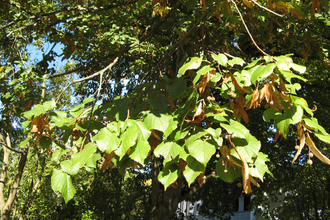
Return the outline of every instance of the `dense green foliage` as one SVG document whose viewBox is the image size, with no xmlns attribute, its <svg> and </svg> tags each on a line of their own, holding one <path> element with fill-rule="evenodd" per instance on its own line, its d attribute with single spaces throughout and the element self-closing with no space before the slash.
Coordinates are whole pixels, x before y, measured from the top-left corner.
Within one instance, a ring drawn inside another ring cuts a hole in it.
<svg viewBox="0 0 330 220">
<path fill-rule="evenodd" d="M 43 190 L 49 191 L 49 180 L 53 190 L 61 193 L 68 207 L 55 195 L 57 203 L 44 205 L 45 200 L 25 207 L 26 215 L 33 216 L 39 205 L 51 209 L 56 206 L 59 211 L 53 218 L 63 218 L 60 210 L 78 211 L 76 206 L 86 206 L 87 212 L 69 213 L 71 217 L 109 218 L 119 214 L 118 218 L 133 218 L 144 215 L 145 219 L 173 219 L 178 202 L 188 198 L 210 181 L 241 182 L 243 193 L 250 194 L 254 183 L 256 193 L 263 192 L 256 187 L 267 187 L 271 192 L 282 187 L 280 182 L 260 182 L 273 178 L 271 173 L 284 178 L 312 178 L 311 170 L 325 169 L 323 163 L 310 166 L 312 155 L 328 165 L 330 161 L 321 151 L 326 152 L 326 144 L 330 144 L 330 136 L 319 121 L 315 105 L 325 105 L 312 95 L 320 86 L 324 89 L 320 96 L 327 95 L 329 79 L 328 72 L 329 28 L 328 3 L 315 0 L 310 2 L 254 1 L 222 1 L 192 0 L 82 1 L 1 1 L 0 34 L 1 47 L 0 88 L 2 108 L 0 125 L 3 156 L 0 189 L 2 219 L 9 218 L 19 182 L 29 177 L 23 175 L 25 165 L 29 165 L 29 174 L 34 173 L 30 185 L 20 197 L 32 198 Z M 8 200 L 4 198 L 4 183 L 8 172 L 6 167 L 11 155 L 18 164 L 10 166 L 17 172 Z M 42 51 L 42 58 L 33 63 L 28 48 L 33 45 Z M 115 195 L 115 200 L 94 200 L 98 193 Z M 52 62 L 59 56 L 65 64 L 62 69 L 54 68 Z M 110 172 L 111 178 L 99 170 Z M 92 184 L 85 183 L 89 175 Z M 117 177 L 117 170 L 124 178 Z M 133 189 L 140 192 L 134 196 Z M 71 100 L 73 93 L 78 98 Z M 93 202 L 85 202 L 92 197 Z M 328 116 L 327 111 L 320 112 Z M 152 181 L 150 188 L 147 181 Z M 108 214 L 103 207 L 108 207 Z"/>
</svg>

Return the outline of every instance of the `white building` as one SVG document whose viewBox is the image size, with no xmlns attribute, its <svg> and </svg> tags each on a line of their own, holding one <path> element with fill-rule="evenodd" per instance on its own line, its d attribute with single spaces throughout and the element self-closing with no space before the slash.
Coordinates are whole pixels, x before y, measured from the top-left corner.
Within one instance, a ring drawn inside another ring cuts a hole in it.
<svg viewBox="0 0 330 220">
<path fill-rule="evenodd" d="M 250 197 L 246 197 L 242 196 L 237 200 L 237 210 L 234 214 L 231 219 L 234 220 L 253 220 L 254 218 L 254 211 L 251 211 L 247 210 L 247 206 L 249 205 L 250 201 Z M 201 220 L 210 220 L 210 218 L 206 217 L 203 216 L 199 214 L 199 209 L 203 202 L 201 201 L 195 202 L 194 205 L 191 202 L 187 201 L 182 201 L 178 206 L 178 211 L 182 213 L 185 217 L 193 215 L 196 219 Z"/>
</svg>

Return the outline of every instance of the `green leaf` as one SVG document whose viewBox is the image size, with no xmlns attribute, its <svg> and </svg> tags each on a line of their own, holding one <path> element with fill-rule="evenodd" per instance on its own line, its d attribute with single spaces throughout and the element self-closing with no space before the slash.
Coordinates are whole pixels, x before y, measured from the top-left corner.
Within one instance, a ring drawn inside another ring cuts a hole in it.
<svg viewBox="0 0 330 220">
<path fill-rule="evenodd" d="M 272 61 L 273 59 L 273 57 L 271 56 L 264 56 L 264 59 L 266 63 L 268 63 Z"/>
<path fill-rule="evenodd" d="M 74 166 L 77 165 L 80 167 L 84 166 L 88 158 L 92 156 L 96 150 L 96 146 L 92 143 L 90 142 L 84 146 L 83 150 L 78 153 L 73 154 L 71 158 L 72 158 L 72 162 Z"/>
<path fill-rule="evenodd" d="M 65 200 L 66 203 L 70 200 L 72 199 L 76 192 L 76 191 L 72 183 L 71 177 L 67 174 L 60 170 L 54 169 L 53 172 L 51 179 L 51 181 L 52 189 L 55 191 L 60 191 Z"/>
<path fill-rule="evenodd" d="M 205 166 L 201 163 L 197 161 L 197 160 L 190 156 L 188 156 L 187 161 L 187 165 L 185 166 L 185 170 L 183 171 L 183 175 L 184 175 L 186 180 L 187 180 L 189 187 L 195 180 L 198 176 L 200 174 L 204 172 L 205 170 Z"/>
<path fill-rule="evenodd" d="M 41 146 L 47 149 L 51 149 L 50 148 L 52 145 L 52 140 L 51 138 L 46 136 L 42 136 L 39 140 L 39 142 L 40 146 Z"/>
<path fill-rule="evenodd" d="M 173 159 L 179 154 L 181 150 L 181 146 L 174 142 L 163 142 L 157 146 L 154 151 L 154 154 L 159 158 L 161 154 L 165 159 Z"/>
<path fill-rule="evenodd" d="M 119 147 L 115 152 L 120 158 L 121 160 L 124 155 L 125 155 L 129 148 L 135 145 L 136 139 L 137 139 L 138 131 L 137 127 L 135 126 L 129 126 L 126 131 L 120 136 L 121 143 Z"/>
<path fill-rule="evenodd" d="M 67 118 L 67 113 L 63 111 L 55 111 L 57 112 L 52 112 L 53 116 L 51 117 L 51 121 L 50 126 L 53 127 L 62 127 L 63 125 L 67 125 L 73 121 L 72 118 Z"/>
<path fill-rule="evenodd" d="M 242 172 L 240 168 L 236 166 L 236 168 L 235 169 L 230 166 L 227 163 L 226 165 L 226 160 L 222 157 L 220 157 L 216 165 L 216 170 L 217 174 L 220 178 L 226 182 L 233 182 L 234 180 L 242 175 Z"/>
<path fill-rule="evenodd" d="M 30 139 L 31 141 L 31 139 L 27 137 L 26 139 L 20 142 L 19 147 L 22 148 L 26 147 L 26 146 L 29 141 Z"/>
<path fill-rule="evenodd" d="M 144 122 L 147 126 L 149 130 L 154 129 L 164 132 L 168 127 L 170 124 L 171 119 L 172 121 L 172 116 L 165 114 L 159 111 L 150 111 L 147 115 L 144 120 Z"/>
<path fill-rule="evenodd" d="M 294 105 L 290 107 L 286 112 L 287 115 L 290 116 L 291 120 L 290 124 L 296 124 L 302 120 L 303 114 L 303 108 L 299 105 Z"/>
<path fill-rule="evenodd" d="M 73 176 L 75 175 L 79 172 L 79 168 L 80 170 L 79 164 L 73 164 L 72 160 L 65 160 L 60 163 L 61 166 L 63 171 Z"/>
<path fill-rule="evenodd" d="M 316 132 L 314 133 L 316 137 L 317 137 L 322 141 L 326 143 L 330 144 L 330 135 L 329 134 L 325 134 L 318 132 Z"/>
<path fill-rule="evenodd" d="M 96 164 L 97 160 L 101 159 L 101 154 L 97 153 L 95 154 L 94 154 L 90 157 L 88 158 L 86 162 L 86 166 L 90 168 L 96 168 Z"/>
<path fill-rule="evenodd" d="M 217 144 L 218 146 L 222 146 L 223 144 L 223 138 L 219 135 L 221 135 L 221 128 L 217 128 L 216 130 L 210 127 L 207 130 L 208 133 L 211 134 L 211 135 L 213 139 Z"/>
<path fill-rule="evenodd" d="M 215 69 L 210 66 L 211 65 L 205 65 L 207 66 L 203 66 L 201 69 L 197 71 L 197 75 L 195 77 L 193 81 L 193 85 L 195 85 L 198 81 L 199 80 L 201 75 L 205 75 L 207 72 L 215 70 Z"/>
<path fill-rule="evenodd" d="M 56 107 L 56 105 L 55 100 L 50 100 L 52 101 L 47 101 L 42 104 L 44 108 L 45 111 L 49 111 Z"/>
<path fill-rule="evenodd" d="M 294 104 L 297 105 L 301 106 L 305 111 L 313 117 L 313 113 L 311 109 L 308 106 L 306 100 L 303 100 L 305 99 L 299 97 L 291 96 L 291 100 L 292 99 Z"/>
<path fill-rule="evenodd" d="M 136 145 L 132 147 L 132 148 L 129 152 L 129 157 L 137 162 L 141 164 L 144 164 L 144 161 L 146 157 L 147 157 L 150 150 L 151 150 L 151 146 L 150 146 L 148 141 L 146 140 L 139 140 Z"/>
<path fill-rule="evenodd" d="M 265 122 L 271 122 L 269 121 L 275 119 L 277 114 L 281 114 L 280 112 L 272 108 L 268 108 L 265 112 L 264 110 L 263 117 L 263 118 Z"/>
<path fill-rule="evenodd" d="M 141 140 L 148 140 L 149 136 L 150 138 L 151 133 L 148 129 L 146 124 L 144 122 L 140 121 L 130 120 L 132 121 L 131 124 L 134 124 L 136 127 L 138 131 L 138 139 Z"/>
<path fill-rule="evenodd" d="M 291 72 L 292 71 L 280 70 L 281 73 L 284 77 L 284 79 L 291 83 L 291 79 L 294 78 L 296 78 L 301 80 L 305 82 L 308 80 L 304 78 Z"/>
<path fill-rule="evenodd" d="M 290 124 L 295 124 L 301 121 L 302 121 L 303 114 L 303 110 L 301 106 L 299 105 L 293 105 L 282 114 L 279 112 L 276 113 L 275 119 L 274 123 L 275 123 L 277 128 L 280 130 L 282 135 L 283 135 L 286 139 Z"/>
<path fill-rule="evenodd" d="M 289 56 L 288 55 L 292 55 L 293 54 L 290 54 L 282 56 L 284 55 L 275 57 L 273 58 L 277 61 L 279 61 L 277 63 L 281 62 L 285 62 L 292 63 L 293 61 L 291 57 Z"/>
<path fill-rule="evenodd" d="M 53 101 L 47 101 L 42 104 L 43 105 L 38 104 L 33 107 L 33 109 L 24 113 L 24 117 L 31 119 L 34 115 L 35 117 L 45 113 L 50 110 L 51 110 L 56 107 L 55 101 L 51 100 Z"/>
<path fill-rule="evenodd" d="M 308 128 L 313 130 L 317 132 L 320 131 L 322 134 L 327 135 L 328 135 L 328 134 L 324 128 L 320 125 L 319 124 L 316 118 L 308 118 L 304 116 L 303 119 L 305 123 L 308 127 Z"/>
<path fill-rule="evenodd" d="M 255 86 L 256 84 L 256 82 L 259 81 L 263 80 L 269 76 L 271 74 L 272 74 L 274 69 L 276 65 L 274 63 L 270 63 L 266 65 L 262 65 L 258 66 L 259 67 L 255 69 L 251 77 L 251 84 L 252 82 Z"/>
<path fill-rule="evenodd" d="M 70 114 L 75 118 L 79 116 L 79 115 L 83 110 L 84 104 L 79 104 L 81 105 L 76 106 L 73 108 L 69 110 Z"/>
<path fill-rule="evenodd" d="M 259 152 L 257 157 L 255 159 L 252 167 L 249 168 L 250 173 L 253 177 L 257 177 L 258 178 L 262 181 L 263 181 L 263 178 L 266 172 L 272 175 L 269 170 L 268 167 L 265 162 L 269 160 L 265 154 L 261 152 Z"/>
<path fill-rule="evenodd" d="M 168 186 L 174 182 L 179 176 L 181 172 L 181 171 L 177 165 L 173 163 L 171 163 L 167 165 L 159 172 L 158 179 L 164 186 L 165 190 L 166 190 Z"/>
<path fill-rule="evenodd" d="M 249 131 L 245 126 L 238 122 L 231 119 L 230 120 L 229 125 L 227 124 L 222 123 L 220 124 L 229 134 L 233 134 L 235 136 L 233 137 L 243 138 L 247 137 L 249 133 Z"/>
<path fill-rule="evenodd" d="M 183 78 L 179 78 L 175 80 L 174 83 L 169 86 L 168 87 L 168 91 L 172 99 L 176 99 L 185 93 L 186 89 L 186 82 Z M 166 102 L 167 104 L 167 101 Z"/>
<path fill-rule="evenodd" d="M 306 67 L 304 66 L 293 63 L 292 64 L 292 68 L 300 73 L 304 73 L 306 71 Z"/>
<path fill-rule="evenodd" d="M 109 130 L 108 128 L 104 128 L 100 130 L 100 133 L 96 134 L 92 139 L 96 142 L 98 147 L 103 153 L 105 150 L 108 154 L 115 150 L 119 147 L 120 141 L 120 140 L 116 135 L 116 134 L 110 131 Z"/>
<path fill-rule="evenodd" d="M 253 136 L 249 133 L 244 139 L 240 138 L 236 138 L 232 139 L 233 143 L 235 144 L 236 148 L 244 159 L 248 162 L 250 161 L 252 157 L 256 157 L 257 156 L 260 149 L 261 145 L 260 141 L 258 140 Z M 237 158 L 239 159 L 240 158 L 234 149 L 231 149 L 231 154 Z"/>
<path fill-rule="evenodd" d="M 190 130 L 188 129 L 190 128 L 185 128 L 185 129 L 181 131 L 182 130 L 177 130 L 175 134 L 174 139 L 176 141 L 180 140 L 186 137 Z"/>
<path fill-rule="evenodd" d="M 25 130 L 31 123 L 31 121 L 24 121 L 22 124 L 22 128 Z"/>
<path fill-rule="evenodd" d="M 165 96 L 161 95 L 158 97 L 148 99 L 148 101 L 153 108 L 156 109 L 162 110 L 166 110 L 168 105 L 168 102 Z"/>
<path fill-rule="evenodd" d="M 53 154 L 52 152 L 52 156 L 51 160 L 57 163 L 59 163 L 60 157 L 64 154 L 70 151 L 68 150 L 59 150 L 55 151 Z"/>
<path fill-rule="evenodd" d="M 171 121 L 170 119 L 169 124 L 167 128 L 164 132 L 164 139 L 166 139 L 172 132 L 173 131 L 177 128 L 178 122 L 176 119 L 175 121 L 173 117 L 171 117 Z"/>
<path fill-rule="evenodd" d="M 212 58 L 215 60 L 221 65 L 226 67 L 228 62 L 228 60 L 227 56 L 226 56 L 223 54 L 219 53 L 218 55 L 214 54 L 211 54 Z"/>
<path fill-rule="evenodd" d="M 188 145 L 197 139 L 198 139 L 208 134 L 208 132 L 204 131 L 200 131 L 202 132 L 199 132 L 195 134 L 190 135 L 185 141 L 185 145 L 187 146 Z"/>
<path fill-rule="evenodd" d="M 216 152 L 215 146 L 214 146 L 206 141 L 198 140 L 197 140 L 187 145 L 187 146 L 189 153 L 192 156 L 197 160 L 203 164 L 206 165 L 210 159 L 212 155 Z"/>
<path fill-rule="evenodd" d="M 235 65 L 239 65 L 244 66 L 242 65 L 246 62 L 244 60 L 238 57 L 236 57 L 228 61 L 228 64 L 233 67 Z"/>
<path fill-rule="evenodd" d="M 83 101 L 83 104 L 86 104 L 90 102 L 94 101 L 94 98 L 88 97 L 89 98 L 85 98 Z"/>
<path fill-rule="evenodd" d="M 292 120 L 288 117 L 286 117 L 283 113 L 282 115 L 276 118 L 274 122 L 275 123 L 277 128 L 281 131 L 281 135 L 282 134 L 284 138 L 287 138 L 287 136 L 289 128 L 291 121 Z"/>
<path fill-rule="evenodd" d="M 202 58 L 196 57 L 192 57 L 189 62 L 183 65 L 179 70 L 179 77 L 180 77 L 185 74 L 186 71 L 189 70 L 198 69 L 202 61 Z"/>
</svg>

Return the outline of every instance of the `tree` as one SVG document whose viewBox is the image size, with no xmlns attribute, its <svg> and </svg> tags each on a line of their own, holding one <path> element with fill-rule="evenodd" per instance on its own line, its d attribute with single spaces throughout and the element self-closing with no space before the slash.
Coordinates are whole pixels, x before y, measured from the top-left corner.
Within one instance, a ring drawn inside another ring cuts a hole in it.
<svg viewBox="0 0 330 220">
<path fill-rule="evenodd" d="M 274 139 L 294 136 L 299 143 L 294 163 L 305 146 L 324 163 L 330 164 L 329 160 L 319 151 L 314 142 L 317 138 L 326 143 L 330 142 L 329 135 L 318 122 L 306 100 L 296 93 L 301 87 L 299 82 L 306 81 L 302 74 L 308 74 L 304 65 L 316 59 L 320 59 L 317 65 L 328 68 L 328 6 L 316 0 L 309 3 L 297 1 L 290 3 L 267 1 L 244 1 L 239 5 L 234 1 L 173 1 L 169 0 L 109 1 L 76 1 L 12 2 L 2 1 L 1 32 L 2 66 L 2 81 L 1 100 L 4 106 L 2 123 L 9 123 L 14 117 L 19 123 L 25 119 L 21 127 L 27 138 L 18 147 L 9 149 L 26 149 L 26 156 L 29 148 L 44 149 L 57 159 L 59 165 L 53 171 L 51 180 L 54 191 L 60 191 L 67 203 L 77 193 L 71 179 L 84 167 L 88 172 L 95 172 L 97 161 L 103 159 L 102 171 L 109 167 L 118 167 L 120 173 L 133 172 L 139 169 L 150 173 L 152 182 L 148 207 L 145 212 L 145 219 L 173 219 L 179 202 L 190 197 L 215 176 L 227 182 L 231 182 L 242 176 L 243 193 L 251 193 L 251 182 L 259 187 L 256 178 L 263 180 L 265 173 L 270 173 L 266 164 L 268 160 L 255 133 L 261 129 L 273 125 L 276 132 Z M 63 59 L 69 59 L 62 73 L 58 73 L 48 65 L 58 54 L 52 50 L 31 68 L 24 67 L 24 61 L 17 56 L 29 43 L 43 39 L 54 45 L 63 44 Z M 40 93 L 34 88 L 41 88 L 42 82 L 46 82 L 43 87 L 49 88 L 47 80 L 75 73 L 74 79 L 66 85 L 54 100 L 41 102 Z M 75 107 L 60 111 L 56 109 L 63 93 L 73 85 L 78 85 L 74 91 L 84 99 Z M 250 125 L 254 117 L 263 118 L 265 122 L 251 128 Z M 278 147 L 277 152 L 291 155 L 293 150 Z M 8 219 L 10 208 L 2 208 L 2 217 Z M 7 127 L 3 124 L 1 132 L 7 132 Z M 16 79 L 18 72 L 22 77 Z"/>
</svg>

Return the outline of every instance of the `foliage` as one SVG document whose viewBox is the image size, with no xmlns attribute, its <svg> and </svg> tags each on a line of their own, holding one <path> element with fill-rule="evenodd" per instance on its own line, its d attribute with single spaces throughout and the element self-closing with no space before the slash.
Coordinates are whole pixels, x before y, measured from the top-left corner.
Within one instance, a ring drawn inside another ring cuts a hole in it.
<svg viewBox="0 0 330 220">
<path fill-rule="evenodd" d="M 241 5 L 234 1 L 211 1 L 201 0 L 173 1 L 169 0 L 109 1 L 83 1 L 1 2 L 1 54 L 2 58 L 1 77 L 1 101 L 3 105 L 1 125 L 1 132 L 9 132 L 14 120 L 19 124 L 17 131 L 24 131 L 25 139 L 12 149 L 50 153 L 55 164 L 51 179 L 52 189 L 61 193 L 67 204 L 80 189 L 73 182 L 79 172 L 96 173 L 98 161 L 103 161 L 102 170 L 115 166 L 122 175 L 140 170 L 151 174 L 152 186 L 148 203 L 149 209 L 144 214 L 152 219 L 165 213 L 172 217 L 179 201 L 187 198 L 213 176 L 230 183 L 241 177 L 243 192 L 249 194 L 252 189 L 251 183 L 259 187 L 267 172 L 272 177 L 267 165 L 272 151 L 263 150 L 258 126 L 252 126 L 257 120 L 259 125 L 273 128 L 277 132 L 271 137 L 275 140 L 294 137 L 299 143 L 296 150 L 279 147 L 275 150 L 287 154 L 292 162 L 299 161 L 299 156 L 305 148 L 324 163 L 330 164 L 330 160 L 315 145 L 317 139 L 330 144 L 330 136 L 314 116 L 316 111 L 299 92 L 304 82 L 316 72 L 305 68 L 328 68 L 329 31 L 328 4 L 315 0 L 310 3 L 298 1 L 288 3 L 280 1 L 243 1 Z M 31 43 L 38 47 L 43 47 L 43 40 L 53 47 L 37 64 L 27 66 L 28 55 L 20 56 Z M 59 105 L 64 93 L 73 86 L 80 102 L 71 107 L 67 101 Z M 52 87 L 57 78 L 74 74 L 62 90 Z M 49 65 L 58 56 L 67 61 L 60 73 Z M 57 95 L 42 96 L 42 89 L 48 89 Z M 54 49 L 56 45 L 63 45 L 63 54 L 57 54 Z M 184 196 L 180 191 L 183 186 L 191 187 Z M 161 206 L 161 200 L 168 201 Z M 176 198 L 174 203 L 170 197 Z"/>
</svg>

